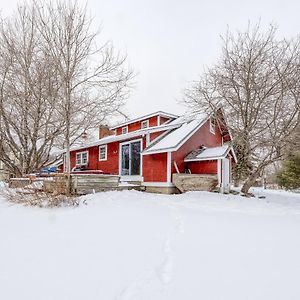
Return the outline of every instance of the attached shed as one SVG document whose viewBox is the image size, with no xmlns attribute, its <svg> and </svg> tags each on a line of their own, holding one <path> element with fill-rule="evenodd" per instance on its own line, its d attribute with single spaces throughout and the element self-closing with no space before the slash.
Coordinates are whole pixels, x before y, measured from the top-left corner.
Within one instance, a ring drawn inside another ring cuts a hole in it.
<svg viewBox="0 0 300 300">
<path fill-rule="evenodd" d="M 231 180 L 231 172 L 232 164 L 236 163 L 237 159 L 232 146 L 228 145 L 224 145 L 222 146 L 209 148 L 203 147 L 192 152 L 185 157 L 186 168 L 189 169 L 192 174 L 217 174 L 218 178 L 218 183 L 221 192 L 229 192 Z"/>
</svg>

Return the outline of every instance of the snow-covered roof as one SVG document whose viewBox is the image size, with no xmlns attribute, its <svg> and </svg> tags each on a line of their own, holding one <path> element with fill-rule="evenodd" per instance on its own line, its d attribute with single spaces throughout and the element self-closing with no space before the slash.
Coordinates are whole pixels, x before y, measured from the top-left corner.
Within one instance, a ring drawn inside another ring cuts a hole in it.
<svg viewBox="0 0 300 300">
<path fill-rule="evenodd" d="M 146 128 L 126 133 L 127 134 L 113 135 L 107 136 L 92 142 L 84 143 L 81 144 L 83 145 L 77 145 L 71 148 L 71 151 L 73 151 L 92 147 L 106 144 L 118 141 L 121 141 L 140 136 L 142 136 L 148 133 L 170 130 L 177 128 L 185 121 L 180 117 L 175 120 L 169 123 L 165 123 L 159 126 L 148 127 Z"/>
<path fill-rule="evenodd" d="M 173 114 L 161 111 L 159 111 L 149 114 L 136 118 L 129 120 L 125 122 L 123 122 L 112 127 L 109 129 L 113 130 L 120 127 L 143 120 L 156 116 L 160 116 L 169 118 L 174 119 L 178 118 L 178 116 Z"/>
<path fill-rule="evenodd" d="M 236 157 L 232 147 L 231 146 L 227 144 L 222 146 L 209 148 L 203 148 L 198 150 L 200 151 L 194 151 L 187 156 L 184 161 L 186 162 L 199 161 L 213 160 L 217 159 L 224 158 L 228 155 L 229 151 L 232 151 L 233 156 L 236 162 Z"/>
<path fill-rule="evenodd" d="M 171 122 L 170 121 L 169 125 L 176 124 L 180 125 L 172 131 L 157 142 L 153 144 L 146 148 L 143 152 L 144 155 L 164 152 L 175 151 L 182 146 L 185 141 L 202 126 L 209 116 L 205 113 L 197 115 L 194 119 L 189 118 L 191 117 L 182 116 Z"/>
<path fill-rule="evenodd" d="M 161 135 L 146 147 L 142 153 L 144 155 L 176 151 L 208 120 L 210 115 L 205 113 L 202 113 L 195 116 L 191 116 L 187 115 L 179 117 L 167 123 L 160 125 L 137 130 L 124 134 L 107 136 L 101 139 L 70 148 L 72 152 L 75 151 L 119 141 L 125 141 L 136 137 L 140 137 L 150 133 L 164 131 L 167 133 Z M 223 152 L 227 149 L 228 146 L 223 146 L 227 148 L 219 147 L 206 149 L 205 151 L 198 151 L 199 157 L 193 157 L 194 160 L 202 160 L 202 156 L 204 152 L 206 161 L 207 157 L 222 156 Z M 187 159 L 193 159 L 191 158 L 186 158 Z"/>
</svg>

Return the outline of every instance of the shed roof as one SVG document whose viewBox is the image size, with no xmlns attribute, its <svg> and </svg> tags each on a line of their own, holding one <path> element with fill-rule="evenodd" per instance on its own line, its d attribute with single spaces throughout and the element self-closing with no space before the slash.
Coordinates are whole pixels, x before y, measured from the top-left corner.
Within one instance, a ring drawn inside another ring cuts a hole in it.
<svg viewBox="0 0 300 300">
<path fill-rule="evenodd" d="M 236 157 L 232 147 L 228 144 L 223 146 L 208 148 L 204 148 L 194 151 L 187 155 L 184 161 L 187 162 L 199 161 L 214 160 L 218 159 L 225 158 L 228 154 L 231 151 L 236 162 Z"/>
</svg>

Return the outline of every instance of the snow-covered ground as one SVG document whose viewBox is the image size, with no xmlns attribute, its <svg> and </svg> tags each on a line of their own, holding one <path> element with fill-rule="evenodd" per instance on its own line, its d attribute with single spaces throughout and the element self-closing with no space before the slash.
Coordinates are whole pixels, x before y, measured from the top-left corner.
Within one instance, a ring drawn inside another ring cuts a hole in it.
<svg viewBox="0 0 300 300">
<path fill-rule="evenodd" d="M 198 192 L 170 196 L 149 194 L 133 191 L 101 193 L 85 196 L 88 204 L 75 208 L 43 209 L 14 205 L 0 199 L 0 300 L 89 300 L 162 299 L 179 300 L 192 299 L 217 300 L 252 299 L 273 300 L 280 299 L 285 300 L 300 299 L 300 195 L 285 192 L 256 190 L 256 194 L 266 195 L 265 199 L 254 198 Z"/>
</svg>

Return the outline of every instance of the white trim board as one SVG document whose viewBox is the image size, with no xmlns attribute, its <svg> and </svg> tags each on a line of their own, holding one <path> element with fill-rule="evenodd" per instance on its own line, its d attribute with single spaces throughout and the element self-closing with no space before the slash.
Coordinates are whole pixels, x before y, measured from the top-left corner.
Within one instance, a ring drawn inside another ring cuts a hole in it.
<svg viewBox="0 0 300 300">
<path fill-rule="evenodd" d="M 171 183 L 172 176 L 171 172 L 172 170 L 171 159 L 172 161 L 172 156 L 171 152 L 167 152 L 167 182 L 170 183 Z"/>
<path fill-rule="evenodd" d="M 174 187 L 174 184 L 167 182 L 144 182 L 143 181 L 142 186 L 157 187 Z"/>
</svg>

